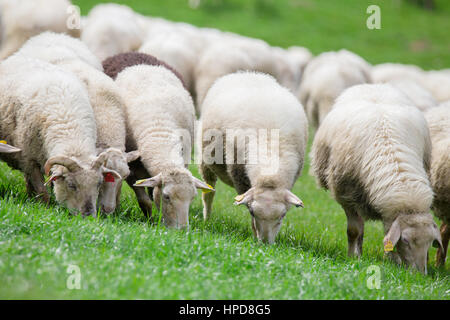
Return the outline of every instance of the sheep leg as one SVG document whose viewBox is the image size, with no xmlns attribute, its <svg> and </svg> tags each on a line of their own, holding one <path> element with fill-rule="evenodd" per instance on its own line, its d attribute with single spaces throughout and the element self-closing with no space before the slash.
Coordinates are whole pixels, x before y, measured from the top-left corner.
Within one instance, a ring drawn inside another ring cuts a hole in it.
<svg viewBox="0 0 450 320">
<path fill-rule="evenodd" d="M 364 221 L 360 215 L 354 210 L 344 209 L 347 216 L 347 225 L 348 247 L 348 256 L 353 257 L 353 256 L 360 257 L 362 253 L 363 238 L 364 232 Z"/>
<path fill-rule="evenodd" d="M 143 166 L 139 161 L 135 161 L 129 164 L 130 170 L 130 174 L 126 180 L 129 185 L 134 191 L 140 207 L 142 211 L 147 217 L 151 218 L 152 214 L 152 202 L 149 196 L 146 192 L 145 188 L 132 186 L 136 183 L 136 181 L 140 179 L 144 179 L 149 177 L 149 175 Z"/>
<path fill-rule="evenodd" d="M 445 263 L 448 248 L 448 244 L 450 239 L 450 228 L 448 224 L 449 223 L 443 222 L 440 229 L 443 248 L 444 249 L 443 251 L 439 248 L 437 252 L 436 259 L 436 265 L 439 266 L 443 266 Z"/>
<path fill-rule="evenodd" d="M 215 190 L 210 192 L 202 192 L 203 212 L 204 220 L 206 221 L 209 217 L 212 209 L 212 205 L 215 194 Z M 214 188 L 217 181 L 217 177 L 212 170 L 208 169 L 203 163 L 200 167 L 200 172 L 203 179 L 206 183 L 210 185 Z"/>
<path fill-rule="evenodd" d="M 28 195 L 32 197 L 36 196 L 44 203 L 49 205 L 50 197 L 46 188 L 44 184 L 45 182 L 40 170 L 37 165 L 31 168 L 30 173 L 26 173 L 25 175 L 27 191 Z"/>
</svg>

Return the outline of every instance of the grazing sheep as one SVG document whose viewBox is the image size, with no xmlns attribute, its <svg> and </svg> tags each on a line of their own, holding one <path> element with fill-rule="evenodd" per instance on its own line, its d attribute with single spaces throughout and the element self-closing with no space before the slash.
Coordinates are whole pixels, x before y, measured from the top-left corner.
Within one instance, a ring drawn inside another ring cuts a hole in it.
<svg viewBox="0 0 450 320">
<path fill-rule="evenodd" d="M 27 40 L 24 45 L 20 48 L 19 52 L 25 55 L 42 59 L 53 64 L 59 64 L 75 60 L 79 60 L 100 71 L 103 72 L 102 62 L 94 55 L 82 41 L 66 35 L 52 32 L 44 32 Z"/>
<path fill-rule="evenodd" d="M 279 82 L 280 84 L 294 92 L 297 90 L 299 84 L 297 81 L 300 77 L 299 72 L 301 71 L 301 67 L 297 68 L 297 64 L 293 62 L 291 55 L 284 49 L 279 47 L 271 47 L 271 53 L 276 64 L 276 72 L 274 76 Z"/>
<path fill-rule="evenodd" d="M 76 37 L 79 37 L 79 30 L 73 29 L 68 29 L 67 24 L 68 15 L 67 10 L 71 3 L 69 0 L 0 0 L 0 9 L 2 24 L 2 34 L 3 41 L 0 53 L 0 60 L 9 56 L 19 49 L 25 41 L 31 37 L 45 31 L 50 30 L 55 32 L 66 33 Z"/>
<path fill-rule="evenodd" d="M 201 115 L 201 107 L 204 99 L 209 89 L 216 80 L 222 76 L 239 71 L 243 71 L 254 70 L 255 67 L 249 55 L 244 51 L 237 48 L 233 48 L 225 44 L 219 44 L 210 47 L 202 56 L 196 66 L 195 72 L 196 102 L 197 114 Z"/>
<path fill-rule="evenodd" d="M 388 82 L 390 84 L 407 96 L 414 104 L 417 107 L 423 112 L 437 105 L 438 103 L 434 98 L 431 92 L 426 89 L 416 82 L 417 81 L 406 79 L 394 79 Z"/>
<path fill-rule="evenodd" d="M 428 71 L 422 84 L 424 87 L 430 91 L 438 102 L 444 102 L 450 100 L 450 74 L 445 73 L 440 71 Z"/>
<path fill-rule="evenodd" d="M 238 193 L 235 204 L 247 206 L 252 216 L 252 228 L 255 236 L 261 241 L 273 243 L 286 213 L 292 205 L 303 206 L 302 201 L 290 191 L 301 173 L 307 141 L 307 120 L 301 104 L 287 89 L 278 84 L 274 78 L 268 75 L 250 72 L 242 72 L 224 76 L 216 81 L 207 94 L 202 107 L 201 127 L 197 138 L 198 148 L 202 154 L 200 171 L 206 183 L 214 187 L 218 177 L 225 183 L 235 188 Z M 204 219 L 208 218 L 211 212 L 214 192 L 202 194 Z M 260 152 L 263 152 L 265 146 L 270 145 L 270 154 L 259 153 L 259 157 L 254 162 L 251 151 L 256 145 L 256 140 L 246 145 L 246 137 L 259 139 Z M 264 138 L 264 132 L 267 136 L 267 142 Z M 237 145 L 233 145 L 236 137 Z M 240 155 L 244 156 L 240 161 Z M 209 159 L 210 154 L 213 159 Z"/>
<path fill-rule="evenodd" d="M 431 143 L 426 121 L 423 115 L 407 97 L 390 85 L 365 85 L 355 86 L 346 90 L 337 100 L 333 108 L 316 133 L 311 153 L 312 171 L 321 187 L 330 190 L 331 194 L 342 207 L 347 215 L 348 255 L 362 255 L 362 249 L 365 220 L 382 220 L 385 232 L 384 244 L 386 250 L 398 263 L 402 261 L 426 273 L 427 269 L 427 251 L 432 242 L 442 247 L 440 234 L 430 212 L 433 195 L 427 173 L 430 165 Z M 397 252 L 391 252 L 395 246 Z"/>
<path fill-rule="evenodd" d="M 434 192 L 433 209 L 435 214 L 442 222 L 441 229 L 442 247 L 438 250 L 436 259 L 437 265 L 444 265 L 445 263 L 450 235 L 450 145 L 450 101 L 446 104 L 443 104 L 438 107 L 433 108 L 427 111 L 425 115 L 429 126 L 432 144 L 431 166 L 430 175 L 431 184 Z"/>
<path fill-rule="evenodd" d="M 413 65 L 407 65 L 392 63 L 384 63 L 372 67 L 371 74 L 374 83 L 383 83 L 395 80 L 413 80 L 432 93 L 433 97 L 439 102 L 450 100 L 450 75 L 441 71 L 425 71 L 418 67 Z"/>
<path fill-rule="evenodd" d="M 117 75 L 122 71 L 128 67 L 138 65 L 146 65 L 161 66 L 167 69 L 173 73 L 181 82 L 186 89 L 185 84 L 181 75 L 174 69 L 169 65 L 163 61 L 159 60 L 152 56 L 147 54 L 134 52 L 128 52 L 119 54 L 118 54 L 103 61 L 104 72 L 113 79 L 116 79 Z"/>
<path fill-rule="evenodd" d="M 89 13 L 82 30 L 81 39 L 101 61 L 116 54 L 138 50 L 142 45 L 146 37 L 145 27 L 141 22 L 140 16 L 127 6 L 117 4 L 109 3 L 96 5 Z"/>
<path fill-rule="evenodd" d="M 161 34 L 146 41 L 139 50 L 139 52 L 154 56 L 154 57 L 167 63 L 180 73 L 187 87 L 191 94 L 195 93 L 193 85 L 194 81 L 194 67 L 197 62 L 197 53 L 191 45 L 190 37 L 187 36 L 178 31 L 178 32 L 173 31 L 168 33 Z"/>
<path fill-rule="evenodd" d="M 346 50 L 342 50 L 335 52 L 329 52 L 323 53 L 311 60 L 307 65 L 303 74 L 299 91 L 299 99 L 304 107 L 309 120 L 312 125 L 317 128 L 331 109 L 335 100 L 345 89 L 357 84 L 367 83 L 371 82 L 369 72 L 371 67 L 362 58 Z"/>
<path fill-rule="evenodd" d="M 100 190 L 99 205 L 104 213 L 110 213 L 114 211 L 120 199 L 122 180 L 127 178 L 130 172 L 127 163 L 136 159 L 139 155 L 134 152 L 125 155 L 125 136 L 126 136 L 124 103 L 119 88 L 111 78 L 84 61 L 95 62 L 96 58 L 92 55 L 81 41 L 64 35 L 48 33 L 31 38 L 16 54 L 20 55 L 35 58 L 58 65 L 65 70 L 72 73 L 78 77 L 86 87 L 91 105 L 93 109 L 97 127 L 97 138 L 96 145 L 98 154 L 105 152 L 106 156 L 104 174 L 104 181 Z M 93 59 L 78 59 L 79 56 L 88 58 L 91 54 Z M 82 52 L 78 55 L 73 55 Z"/>
<path fill-rule="evenodd" d="M 151 201 L 142 186 L 153 188 L 153 198 L 157 208 L 162 207 L 162 219 L 167 227 L 183 228 L 189 226 L 189 206 L 195 195 L 197 188 L 206 190 L 211 188 L 191 174 L 187 168 L 191 153 L 195 117 L 192 99 L 178 77 L 167 68 L 158 64 L 154 66 L 142 64 L 128 67 L 118 74 L 116 82 L 123 90 L 126 102 L 127 134 L 127 150 L 138 150 L 140 154 L 140 160 L 130 164 L 131 173 L 127 181 L 134 189 L 140 206 L 146 215 L 151 215 Z M 140 181 L 136 180 L 150 177 L 152 178 Z M 117 58 L 122 61 L 121 57 Z"/>
<path fill-rule="evenodd" d="M 424 71 L 420 68 L 416 66 L 412 65 L 408 65 L 396 63 L 384 63 L 373 66 L 371 70 L 371 77 L 374 83 L 385 83 L 395 79 L 399 79 L 402 80 L 406 79 L 413 80 L 420 84 L 424 75 Z"/>
<path fill-rule="evenodd" d="M 297 46 L 291 46 L 286 51 L 288 59 L 296 75 L 295 82 L 295 86 L 294 93 L 298 94 L 299 87 L 301 80 L 302 75 L 307 64 L 313 57 L 312 53 L 306 48 Z"/>
<path fill-rule="evenodd" d="M 96 135 L 96 126 L 93 112 L 89 102 L 86 90 L 77 78 L 57 67 L 39 60 L 14 55 L 0 64 L 0 113 L 2 117 L 0 123 L 0 131 L 4 139 L 21 149 L 20 154 L 2 155 L 2 159 L 14 168 L 22 171 L 26 177 L 28 193 L 41 195 L 43 202 L 48 202 L 49 198 L 44 183 L 42 172 L 50 176 L 48 183 L 53 181 L 56 200 L 65 205 L 73 212 L 80 212 L 84 215 L 96 215 L 96 202 L 103 175 L 105 155 L 97 156 L 95 147 Z"/>
</svg>

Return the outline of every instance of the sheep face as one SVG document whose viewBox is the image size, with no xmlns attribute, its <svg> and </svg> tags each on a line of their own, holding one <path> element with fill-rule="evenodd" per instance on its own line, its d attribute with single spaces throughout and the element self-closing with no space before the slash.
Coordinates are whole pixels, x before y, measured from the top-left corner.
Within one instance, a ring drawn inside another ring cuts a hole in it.
<svg viewBox="0 0 450 320">
<path fill-rule="evenodd" d="M 153 187 L 153 197 L 157 208 L 161 208 L 162 212 L 162 221 L 167 227 L 181 229 L 189 227 L 189 208 L 192 201 L 196 194 L 198 189 L 210 191 L 214 191 L 214 189 L 200 180 L 196 178 L 186 169 L 177 169 L 166 173 L 161 173 L 152 178 L 139 181 L 134 185 L 138 187 Z"/>
<path fill-rule="evenodd" d="M 96 216 L 96 201 L 99 194 L 99 190 L 103 181 L 103 172 L 104 168 L 98 158 L 89 166 L 83 166 L 80 162 L 73 158 L 62 156 L 59 156 L 48 159 L 45 165 L 45 172 L 48 176 L 51 173 L 48 183 L 53 182 L 55 196 L 57 201 L 65 206 L 74 214 L 80 213 L 84 216 Z"/>
<path fill-rule="evenodd" d="M 99 157 L 106 152 L 106 157 L 102 170 L 103 180 L 99 193 L 99 205 L 103 213 L 109 214 L 115 211 L 116 207 L 119 202 L 122 184 L 122 181 L 128 177 L 130 173 L 128 163 L 137 159 L 139 155 L 136 151 L 130 152 L 126 154 L 118 149 L 110 148 L 105 151 L 105 152 L 100 154 Z"/>
<path fill-rule="evenodd" d="M 252 227 L 255 237 L 259 240 L 265 243 L 272 244 L 274 241 L 281 227 L 282 221 L 290 207 L 294 205 L 298 207 L 303 207 L 302 201 L 288 189 L 276 188 L 257 188 L 255 187 L 250 189 L 245 193 L 236 197 L 235 200 L 235 204 L 238 205 L 243 204 L 247 206 L 252 217 Z"/>
<path fill-rule="evenodd" d="M 393 258 L 397 258 L 396 262 L 405 264 L 415 268 L 426 275 L 427 271 L 428 250 L 431 245 L 442 247 L 441 237 L 437 226 L 433 220 L 431 214 L 427 214 L 400 215 L 393 223 L 384 239 L 385 252 L 389 252 L 396 248 L 397 252 L 392 253 Z"/>
</svg>

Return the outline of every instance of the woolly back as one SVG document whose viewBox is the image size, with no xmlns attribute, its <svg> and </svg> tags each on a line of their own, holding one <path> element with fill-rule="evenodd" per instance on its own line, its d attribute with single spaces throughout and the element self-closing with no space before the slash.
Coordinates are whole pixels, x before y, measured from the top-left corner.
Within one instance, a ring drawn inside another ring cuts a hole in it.
<svg viewBox="0 0 450 320">
<path fill-rule="evenodd" d="M 333 146 L 330 157 L 335 164 L 345 171 L 340 174 L 352 177 L 363 185 L 367 192 L 370 204 L 382 212 L 425 212 L 429 210 L 433 196 L 427 174 L 430 158 L 430 137 L 424 116 L 418 109 L 411 105 L 407 105 L 408 100 L 389 85 L 361 85 L 350 88 L 339 97 L 335 106 L 325 119 L 316 135 L 316 140 L 325 140 L 327 145 Z"/>
<path fill-rule="evenodd" d="M 128 52 L 126 53 L 122 53 L 108 58 L 103 61 L 103 65 L 104 71 L 107 75 L 114 79 L 115 79 L 119 73 L 127 68 L 132 66 L 141 65 L 162 66 L 174 73 L 180 80 L 185 88 L 186 88 L 184 81 L 181 75 L 172 67 L 163 61 L 160 60 L 153 56 L 147 54 L 135 52 Z"/>
</svg>

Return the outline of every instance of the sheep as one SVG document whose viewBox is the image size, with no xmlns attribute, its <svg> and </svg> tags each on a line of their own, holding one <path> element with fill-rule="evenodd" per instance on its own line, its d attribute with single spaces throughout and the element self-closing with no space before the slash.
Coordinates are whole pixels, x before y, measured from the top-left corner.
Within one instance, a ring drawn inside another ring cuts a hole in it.
<svg viewBox="0 0 450 320">
<path fill-rule="evenodd" d="M 374 83 L 385 83 L 390 81 L 394 79 L 408 79 L 416 81 L 420 84 L 423 77 L 424 71 L 420 68 L 414 65 L 408 65 L 396 63 L 384 63 L 373 66 L 370 71 L 371 73 L 371 77 Z"/>
<path fill-rule="evenodd" d="M 123 5 L 109 3 L 96 5 L 89 13 L 82 30 L 81 39 L 100 60 L 102 61 L 109 57 L 125 52 L 138 50 L 142 45 L 146 37 L 145 27 L 141 21 L 142 21 L 138 14 L 128 7 Z"/>
<path fill-rule="evenodd" d="M 89 51 L 81 41 L 64 35 L 48 33 L 31 38 L 16 54 L 20 55 L 40 59 L 57 65 L 67 71 L 76 75 L 86 87 L 91 105 L 93 109 L 97 127 L 97 138 L 96 145 L 98 154 L 104 153 L 107 155 L 104 166 L 104 180 L 100 190 L 99 205 L 102 211 L 107 214 L 111 213 L 115 210 L 120 198 L 122 182 L 130 173 L 128 163 L 135 160 L 139 155 L 135 152 L 125 154 L 125 140 L 126 132 L 125 123 L 124 104 L 119 87 L 107 75 L 88 64 L 84 61 L 95 62 L 96 59 L 78 59 L 78 56 L 89 57 Z M 76 52 L 80 52 L 83 54 L 73 56 Z M 101 71 L 104 68 L 100 65 Z"/>
<path fill-rule="evenodd" d="M 427 71 L 425 77 L 422 83 L 423 86 L 430 91 L 438 102 L 444 102 L 450 100 L 450 75 L 444 72 L 438 71 Z"/>
<path fill-rule="evenodd" d="M 153 188 L 153 198 L 157 208 L 162 208 L 162 220 L 167 227 L 176 228 L 184 228 L 189 226 L 189 206 L 195 195 L 197 189 L 208 190 L 212 189 L 199 179 L 195 178 L 186 167 L 191 154 L 195 116 L 193 103 L 192 99 L 180 80 L 174 73 L 160 64 L 152 65 L 138 64 L 134 66 L 128 66 L 117 75 L 116 82 L 123 90 L 126 102 L 127 136 L 127 150 L 139 150 L 140 160 L 130 164 L 131 173 L 127 180 L 128 184 L 134 188 L 140 207 L 146 215 L 151 215 L 151 200 L 145 192 L 144 186 Z M 123 61 L 122 57 L 118 55 L 118 62 Z"/>
<path fill-rule="evenodd" d="M 201 115 L 201 107 L 204 99 L 211 85 L 220 77 L 238 71 L 245 71 L 254 70 L 256 67 L 254 62 L 247 52 L 238 48 L 234 48 L 226 44 L 219 44 L 212 46 L 203 54 L 195 68 L 195 86 L 197 114 Z"/>
<path fill-rule="evenodd" d="M 265 74 L 252 72 L 238 72 L 221 77 L 213 85 L 208 92 L 202 107 L 201 123 L 197 137 L 197 148 L 201 153 L 200 172 L 205 182 L 214 188 L 218 177 L 225 183 L 235 188 L 239 195 L 235 199 L 235 205 L 246 205 L 252 217 L 252 229 L 256 238 L 269 244 L 273 243 L 286 213 L 292 205 L 303 207 L 302 201 L 290 191 L 302 171 L 308 132 L 308 126 L 306 116 L 301 105 L 293 94 L 283 87 L 271 76 Z M 202 195 L 204 220 L 209 219 L 215 192 L 209 192 Z M 252 136 L 260 141 L 258 142 L 261 147 L 258 159 L 252 159 L 252 150 L 256 145 L 256 140 L 247 145 L 245 141 L 248 136 L 251 142 Z M 270 155 L 262 153 L 266 143 L 271 146 Z M 233 144 L 237 137 L 237 145 Z M 265 132 L 267 140 L 263 139 Z"/>
<path fill-rule="evenodd" d="M 434 98 L 431 92 L 424 88 L 420 84 L 413 80 L 407 79 L 394 79 L 388 82 L 390 84 L 407 96 L 414 104 L 417 107 L 423 112 L 437 105 L 438 103 Z"/>
<path fill-rule="evenodd" d="M 442 247 L 437 251 L 436 262 L 438 266 L 445 264 L 446 257 L 450 235 L 450 229 L 449 225 L 450 221 L 450 148 L 450 102 L 431 109 L 426 112 L 425 116 L 429 126 L 432 144 L 431 165 L 430 178 L 434 193 L 433 208 L 435 214 L 442 222 L 441 229 Z"/>
<path fill-rule="evenodd" d="M 442 102 L 450 100 L 450 76 L 445 72 L 433 70 L 431 71 L 426 71 L 414 65 L 406 65 L 395 63 L 385 63 L 374 66 L 371 71 L 371 76 L 374 83 L 385 83 L 396 79 L 405 80 L 403 79 L 413 80 L 432 93 L 435 100 Z"/>
<path fill-rule="evenodd" d="M 194 79 L 194 67 L 197 62 L 197 52 L 192 47 L 190 40 L 190 38 L 178 32 L 168 32 L 170 33 L 159 34 L 158 36 L 151 38 L 143 44 L 139 51 L 139 52 L 154 56 L 154 57 L 167 63 L 180 73 L 190 93 L 194 95 L 194 89 L 193 85 Z"/>
<path fill-rule="evenodd" d="M 45 32 L 33 37 L 26 41 L 19 51 L 23 54 L 34 56 L 38 56 L 41 59 L 53 64 L 59 64 L 75 60 L 79 60 L 100 71 L 103 72 L 103 67 L 101 62 L 89 49 L 83 42 L 67 35 L 53 32 Z"/>
<path fill-rule="evenodd" d="M 210 44 L 201 56 L 194 70 L 196 101 L 197 113 L 201 114 L 201 107 L 204 97 L 214 81 L 222 76 L 239 71 L 256 71 L 269 74 L 276 78 L 279 83 L 292 91 L 296 91 L 296 82 L 298 77 L 298 73 L 292 59 L 292 56 L 283 49 L 270 47 L 267 43 L 261 40 L 249 38 L 234 34 L 228 33 L 220 33 L 216 34 L 212 31 L 208 31 L 212 34 L 211 38 L 218 37 L 214 40 L 209 40 Z"/>
<path fill-rule="evenodd" d="M 341 50 L 336 52 L 326 52 L 321 54 L 310 61 L 305 68 L 298 93 L 298 97 L 304 107 L 309 120 L 313 127 L 318 127 L 330 110 L 336 98 L 347 88 L 357 84 L 366 83 L 371 82 L 370 75 L 370 66 L 360 57 L 346 50 Z"/>
<path fill-rule="evenodd" d="M 167 69 L 173 73 L 187 90 L 184 80 L 179 72 L 169 65 L 163 61 L 159 60 L 155 57 L 147 54 L 134 52 L 128 52 L 115 55 L 103 61 L 104 72 L 113 79 L 116 79 L 117 75 L 122 71 L 128 67 L 141 64 L 161 66 Z"/>
<path fill-rule="evenodd" d="M 385 250 L 392 259 L 415 267 L 423 273 L 427 273 L 427 251 L 431 244 L 442 246 L 441 237 L 430 212 L 433 195 L 427 173 L 430 165 L 431 143 L 426 121 L 422 112 L 414 106 L 408 98 L 389 84 L 364 84 L 351 87 L 341 94 L 332 109 L 316 132 L 311 153 L 311 170 L 319 186 L 329 190 L 332 196 L 343 208 L 347 217 L 348 255 L 361 257 L 365 220 L 381 220 L 384 226 L 385 236 L 383 241 Z M 395 246 L 397 252 L 391 252 Z"/>
<path fill-rule="evenodd" d="M 21 56 L 13 56 L 0 63 L 0 113 L 2 117 L 0 121 L 0 131 L 4 139 L 22 150 L 18 154 L 1 156 L 10 166 L 23 172 L 26 180 L 28 193 L 40 196 L 42 201 L 48 203 L 49 199 L 45 185 L 53 181 L 56 200 L 65 206 L 74 214 L 91 215 L 95 216 L 96 212 L 95 208 L 99 190 L 103 177 L 105 154 L 97 156 L 95 147 L 96 135 L 96 126 L 93 112 L 89 102 L 86 90 L 77 78 L 57 67 L 42 61 Z M 42 173 L 50 176 L 48 181 L 44 184 Z"/>
<path fill-rule="evenodd" d="M 291 46 L 286 50 L 287 56 L 289 60 L 291 65 L 296 72 L 295 87 L 294 93 L 298 93 L 299 86 L 301 81 L 302 74 L 307 64 L 313 57 L 312 53 L 306 48 L 298 46 Z"/>
<path fill-rule="evenodd" d="M 21 47 L 26 40 L 33 36 L 45 31 L 50 30 L 55 32 L 66 33 L 75 37 L 79 37 L 79 30 L 75 29 L 69 29 L 67 25 L 68 14 L 67 10 L 71 3 L 69 0 L 0 0 L 0 8 L 2 24 L 3 42 L 0 52 L 0 60 L 5 59 Z"/>
</svg>

